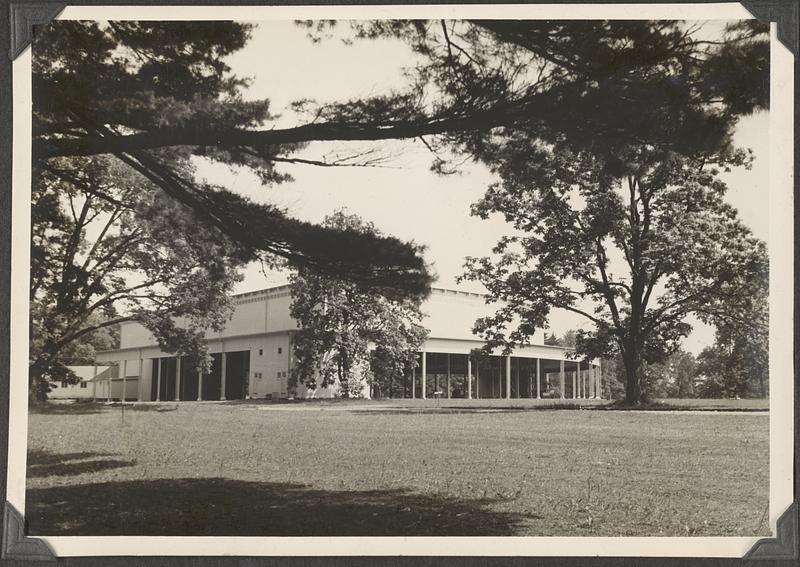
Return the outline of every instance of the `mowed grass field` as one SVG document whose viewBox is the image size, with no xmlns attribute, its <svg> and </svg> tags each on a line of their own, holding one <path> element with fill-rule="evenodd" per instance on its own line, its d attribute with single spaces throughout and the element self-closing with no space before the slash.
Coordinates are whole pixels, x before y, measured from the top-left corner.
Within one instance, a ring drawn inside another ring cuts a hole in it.
<svg viewBox="0 0 800 567">
<path fill-rule="evenodd" d="M 31 535 L 365 535 L 666 536 L 767 535 L 769 415 L 765 412 L 667 412 L 536 409 L 487 404 L 444 407 L 428 404 L 285 404 L 219 403 L 149 404 L 121 408 L 91 404 L 55 407 L 30 414 L 26 517 Z"/>
</svg>

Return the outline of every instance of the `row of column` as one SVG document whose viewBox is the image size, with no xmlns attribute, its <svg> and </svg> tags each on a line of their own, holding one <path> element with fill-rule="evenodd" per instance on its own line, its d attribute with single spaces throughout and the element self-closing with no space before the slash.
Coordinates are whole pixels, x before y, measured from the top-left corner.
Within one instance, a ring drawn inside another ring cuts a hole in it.
<svg viewBox="0 0 800 567">
<path fill-rule="evenodd" d="M 137 401 L 142 401 L 143 375 L 144 360 L 156 360 L 156 401 L 160 401 L 162 373 L 161 357 L 153 359 L 146 359 L 139 357 L 139 372 L 137 388 Z M 220 400 L 226 400 L 226 380 L 227 354 L 223 351 L 221 355 L 221 369 Z M 127 366 L 128 360 L 124 359 L 116 367 L 121 368 L 122 388 L 120 399 L 124 402 L 127 397 Z M 180 395 L 181 365 L 182 356 L 176 356 L 175 391 L 174 401 L 181 401 Z M 97 402 L 97 366 L 95 363 L 93 371 L 93 399 Z M 198 371 L 198 394 L 197 401 L 202 401 L 203 381 L 203 373 Z M 112 398 L 112 377 L 109 372 L 107 383 L 107 401 L 110 402 Z"/>
<path fill-rule="evenodd" d="M 600 367 L 591 365 L 585 370 L 580 368 L 580 363 L 576 362 L 576 371 L 570 373 L 572 377 L 572 399 L 602 399 L 602 379 Z M 423 351 L 421 355 L 421 399 L 427 399 L 427 352 Z M 506 399 L 511 399 L 511 356 L 505 356 Z M 566 382 L 565 361 L 560 359 L 559 379 L 560 383 L 560 399 L 566 399 L 566 393 L 565 386 Z M 467 360 L 467 399 L 472 399 L 472 360 L 468 355 Z M 536 358 L 536 399 L 541 399 L 541 359 Z M 447 398 L 451 397 L 450 380 L 450 355 L 448 352 L 446 362 L 447 390 Z M 412 369 L 411 397 L 416 399 L 416 372 Z M 476 371 L 476 394 L 479 399 L 479 373 Z M 517 398 L 520 398 L 519 375 L 517 373 Z"/>
</svg>

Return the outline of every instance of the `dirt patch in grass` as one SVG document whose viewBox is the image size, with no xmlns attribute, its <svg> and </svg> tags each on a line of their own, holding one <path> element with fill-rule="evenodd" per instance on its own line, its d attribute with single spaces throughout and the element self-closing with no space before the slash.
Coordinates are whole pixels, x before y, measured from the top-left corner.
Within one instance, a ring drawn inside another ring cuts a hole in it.
<svg viewBox="0 0 800 567">
<path fill-rule="evenodd" d="M 33 535 L 531 535 L 601 536 L 767 535 L 765 510 L 768 502 L 768 419 L 766 413 L 700 413 L 581 411 L 361 411 L 342 403 L 343 411 L 320 411 L 320 405 L 299 406 L 290 411 L 259 411 L 261 405 L 184 403 L 172 411 L 126 412 L 122 422 L 120 408 L 103 407 L 96 413 L 38 413 L 30 415 L 26 518 Z"/>
</svg>

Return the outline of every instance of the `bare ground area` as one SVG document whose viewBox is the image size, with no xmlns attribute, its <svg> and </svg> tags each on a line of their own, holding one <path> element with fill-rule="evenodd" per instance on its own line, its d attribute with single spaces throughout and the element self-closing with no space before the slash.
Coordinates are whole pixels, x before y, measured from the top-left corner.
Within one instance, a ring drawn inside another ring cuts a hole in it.
<svg viewBox="0 0 800 567">
<path fill-rule="evenodd" d="M 637 412 L 545 409 L 499 402 L 472 404 L 407 401 L 403 402 L 288 404 L 219 403 L 145 404 L 122 409 L 93 403 L 34 410 L 30 416 L 26 517 L 31 535 L 606 535 L 766 535 L 768 494 L 768 412 Z"/>
</svg>

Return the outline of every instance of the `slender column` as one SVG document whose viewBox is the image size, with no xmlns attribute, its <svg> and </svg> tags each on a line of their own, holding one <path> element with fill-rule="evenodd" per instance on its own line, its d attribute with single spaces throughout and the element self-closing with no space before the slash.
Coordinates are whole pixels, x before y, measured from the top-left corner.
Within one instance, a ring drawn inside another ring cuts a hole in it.
<svg viewBox="0 0 800 567">
<path fill-rule="evenodd" d="M 541 359 L 537 357 L 536 362 L 536 383 L 537 385 L 536 390 L 537 396 L 536 394 L 537 399 L 541 399 Z"/>
<path fill-rule="evenodd" d="M 97 400 L 97 366 L 96 362 L 93 366 L 93 401 L 96 402 Z"/>
<path fill-rule="evenodd" d="M 472 365 L 471 360 L 467 354 L 467 398 L 472 400 Z"/>
<path fill-rule="evenodd" d="M 109 368 L 109 371 L 108 376 L 106 381 L 107 383 L 107 402 L 111 402 L 112 377 L 112 373 Z M 117 364 L 117 371 L 119 374 L 119 361 Z"/>
<path fill-rule="evenodd" d="M 520 385 L 520 370 L 521 358 L 518 358 L 517 361 L 516 371 L 515 375 L 516 391 L 516 396 L 518 399 L 521 398 Z"/>
<path fill-rule="evenodd" d="M 127 365 L 127 358 L 123 362 L 123 370 L 122 383 L 121 402 L 124 403 L 126 399 L 126 387 Z"/>
<path fill-rule="evenodd" d="M 602 367 L 600 363 L 596 366 L 597 379 L 598 389 L 598 397 L 599 399 L 603 399 L 602 379 Z"/>
<path fill-rule="evenodd" d="M 416 394 L 415 390 L 416 386 L 416 371 L 415 367 L 412 367 L 411 372 L 411 398 L 414 399 L 416 398 Z"/>
<path fill-rule="evenodd" d="M 582 371 L 578 363 L 576 371 L 578 374 L 578 379 L 580 384 L 581 394 L 582 399 L 587 399 L 586 385 L 585 376 Z"/>
<path fill-rule="evenodd" d="M 202 371 L 198 371 L 198 394 L 197 401 L 202 401 L 202 393 L 203 379 L 203 375 Z"/>
<path fill-rule="evenodd" d="M 479 377 L 480 362 L 478 359 L 476 362 L 476 399 L 480 399 L 480 375 Z"/>
<path fill-rule="evenodd" d="M 578 397 L 582 399 L 585 397 L 584 394 L 584 384 L 583 384 L 579 366 L 577 366 L 575 372 L 578 385 L 578 393 L 579 393 Z"/>
<path fill-rule="evenodd" d="M 143 379 L 144 381 L 143 374 L 144 376 L 143 367 L 143 359 L 140 351 L 139 364 L 139 376 L 137 386 L 137 401 L 142 402 L 142 395 Z"/>
<path fill-rule="evenodd" d="M 221 355 L 221 387 L 220 400 L 226 400 L 226 364 L 227 354 L 223 351 Z"/>
<path fill-rule="evenodd" d="M 572 385 L 572 398 L 577 400 L 578 396 L 578 390 L 577 377 L 575 373 L 571 373 Z"/>
<path fill-rule="evenodd" d="M 506 376 L 505 375 L 506 381 L 506 399 L 511 399 L 511 356 L 506 356 L 505 372 Z"/>
<path fill-rule="evenodd" d="M 527 360 L 528 380 L 529 391 L 528 392 L 528 398 L 533 398 L 533 380 L 532 365 L 532 361 L 529 357 Z"/>
<path fill-rule="evenodd" d="M 581 377 L 582 389 L 583 399 L 589 399 L 588 384 L 587 377 L 585 371 L 578 365 L 579 372 Z"/>
<path fill-rule="evenodd" d="M 579 366 L 582 379 L 583 387 L 584 399 L 590 399 L 591 397 L 590 386 L 588 378 L 588 371 Z"/>
<path fill-rule="evenodd" d="M 564 393 L 565 385 L 564 359 L 560 360 L 560 397 L 563 399 L 565 396 L 565 391 Z"/>
<path fill-rule="evenodd" d="M 588 383 L 589 383 L 589 394 L 590 398 L 594 399 L 596 398 L 595 391 L 595 384 L 594 377 L 592 371 L 591 365 L 589 364 L 586 371 Z"/>
<path fill-rule="evenodd" d="M 161 372 L 162 368 L 161 361 L 161 356 L 157 360 L 157 383 L 156 402 L 160 401 L 161 383 Z"/>
<path fill-rule="evenodd" d="M 181 381 L 181 357 L 178 353 L 176 356 L 176 365 L 175 388 L 175 401 L 180 401 L 181 397 L 180 395 Z"/>
<path fill-rule="evenodd" d="M 446 353 L 446 373 L 447 399 L 451 398 L 451 376 L 450 353 Z"/>
<path fill-rule="evenodd" d="M 422 356 L 422 367 L 421 371 L 422 375 L 422 381 L 421 385 L 422 387 L 421 398 L 426 399 L 427 370 L 427 353 L 423 349 Z"/>
</svg>

